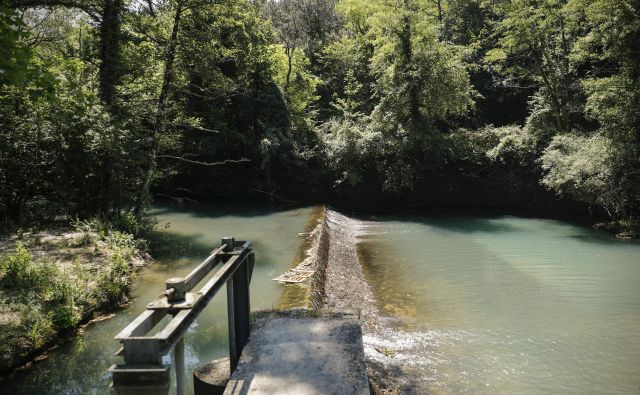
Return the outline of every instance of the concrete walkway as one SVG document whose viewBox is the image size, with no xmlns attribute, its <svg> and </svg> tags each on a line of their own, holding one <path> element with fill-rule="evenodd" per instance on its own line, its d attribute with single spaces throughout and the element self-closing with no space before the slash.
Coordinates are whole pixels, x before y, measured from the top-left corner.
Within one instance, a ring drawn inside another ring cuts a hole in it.
<svg viewBox="0 0 640 395">
<path fill-rule="evenodd" d="M 259 315 L 253 328 L 248 343 L 244 349 L 237 369 L 233 374 L 225 390 L 224 395 L 257 394 L 289 394 L 293 395 L 338 394 L 369 394 L 369 384 L 365 365 L 361 329 L 357 316 L 347 313 L 326 312 L 318 314 L 304 310 L 266 312 Z"/>
</svg>

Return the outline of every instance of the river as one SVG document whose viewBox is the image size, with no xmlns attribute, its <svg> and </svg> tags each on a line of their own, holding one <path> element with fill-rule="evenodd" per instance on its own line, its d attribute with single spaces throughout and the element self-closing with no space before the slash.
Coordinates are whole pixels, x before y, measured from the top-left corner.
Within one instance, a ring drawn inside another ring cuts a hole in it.
<svg viewBox="0 0 640 395">
<path fill-rule="evenodd" d="M 589 228 L 555 220 L 504 216 L 447 216 L 413 215 L 352 218 L 335 222 L 333 226 L 350 226 L 364 275 L 374 297 L 379 327 L 364 335 L 365 351 L 369 359 L 401 368 L 409 392 L 422 393 L 638 394 L 640 387 L 640 243 L 622 241 Z M 116 359 L 113 354 L 119 345 L 111 338 L 162 291 L 165 278 L 189 272 L 226 235 L 254 240 L 256 265 L 251 286 L 252 308 L 265 308 L 281 306 L 283 286 L 270 280 L 296 262 L 301 239 L 297 233 L 309 231 L 310 208 L 276 212 L 236 207 L 200 207 L 196 212 L 158 207 L 155 212 L 161 224 L 171 223 L 163 232 L 166 240 L 156 262 L 139 273 L 135 281 L 132 304 L 113 318 L 90 326 L 83 335 L 51 352 L 48 359 L 0 384 L 3 394 L 108 394 L 108 368 Z M 225 293 L 216 298 L 186 336 L 187 368 L 227 354 Z"/>
<path fill-rule="evenodd" d="M 375 221 L 361 221 L 358 251 L 366 277 L 378 302 L 381 312 L 391 323 L 365 338 L 368 357 L 403 367 L 416 393 L 585 394 L 638 394 L 640 390 L 640 243 L 617 240 L 610 235 L 560 221 L 506 216 L 483 217 L 421 216 L 381 217 Z"/>
</svg>

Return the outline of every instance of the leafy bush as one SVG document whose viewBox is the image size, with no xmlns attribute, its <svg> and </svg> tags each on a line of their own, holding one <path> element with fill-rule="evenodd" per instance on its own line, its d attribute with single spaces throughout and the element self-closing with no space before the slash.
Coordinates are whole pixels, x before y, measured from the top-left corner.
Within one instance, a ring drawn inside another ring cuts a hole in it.
<svg viewBox="0 0 640 395">
<path fill-rule="evenodd" d="M 82 220 L 76 218 L 71 224 L 76 232 L 80 233 L 80 237 L 74 240 L 72 244 L 76 247 L 80 247 L 94 244 L 100 237 L 106 233 L 105 226 L 99 219 L 95 218 L 92 219 Z"/>
<path fill-rule="evenodd" d="M 117 217 L 114 225 L 116 228 L 121 230 L 132 235 L 137 235 L 141 234 L 143 229 L 144 225 L 140 220 L 138 220 L 133 212 L 124 212 Z"/>
<path fill-rule="evenodd" d="M 79 288 L 72 279 L 64 275 L 64 273 L 60 273 L 57 278 L 53 281 L 50 303 L 51 307 L 51 320 L 55 327 L 62 330 L 68 330 L 74 328 L 78 324 L 82 317 L 80 309 L 76 304 L 77 296 Z"/>
<path fill-rule="evenodd" d="M 53 335 L 54 331 L 51 321 L 47 312 L 43 310 L 41 305 L 36 303 L 32 304 L 19 306 L 20 322 L 20 326 L 22 330 L 22 334 L 25 335 L 27 340 L 32 347 L 37 348 L 41 347 Z"/>
<path fill-rule="evenodd" d="M 123 250 L 117 250 L 109 258 L 109 267 L 100 275 L 98 282 L 98 289 L 99 297 L 103 303 L 115 305 L 123 299 L 128 293 L 130 288 L 131 282 L 130 278 L 131 270 L 129 263 L 130 259 Z"/>
<path fill-rule="evenodd" d="M 18 241 L 15 254 L 8 254 L 3 256 L 0 261 L 0 270 L 3 274 L 1 282 L 4 288 L 15 287 L 27 287 L 31 285 L 34 279 L 34 275 L 32 265 L 32 258 L 30 253 L 23 243 L 19 242 Z"/>
<path fill-rule="evenodd" d="M 480 154 L 491 161 L 509 165 L 524 166 L 528 166 L 532 167 L 536 166 L 536 161 L 544 146 L 539 136 L 529 126 L 521 127 L 517 125 L 511 125 L 499 127 L 489 125 L 472 132 L 462 131 L 463 135 L 467 137 L 471 143 L 470 149 Z M 460 141 L 455 143 L 460 146 Z"/>
<path fill-rule="evenodd" d="M 542 179 L 542 183 L 549 188 L 554 190 L 563 195 L 594 204 L 601 204 L 607 207 L 616 201 L 615 195 L 617 188 L 612 182 L 614 168 L 615 152 L 611 140 L 601 135 L 587 137 L 573 134 L 555 136 L 540 158 L 541 166 L 547 172 Z"/>
</svg>

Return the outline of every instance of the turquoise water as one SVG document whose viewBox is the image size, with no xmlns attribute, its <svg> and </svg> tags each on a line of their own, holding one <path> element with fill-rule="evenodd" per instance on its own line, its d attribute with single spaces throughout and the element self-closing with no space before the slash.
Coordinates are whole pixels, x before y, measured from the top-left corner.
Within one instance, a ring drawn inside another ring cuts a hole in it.
<svg viewBox="0 0 640 395">
<path fill-rule="evenodd" d="M 110 393 L 109 386 L 111 379 L 106 369 L 118 360 L 114 355 L 120 344 L 112 338 L 144 309 L 146 304 L 163 292 L 165 279 L 185 274 L 206 257 L 211 250 L 219 245 L 221 237 L 229 235 L 241 239 L 252 240 L 256 256 L 256 260 L 251 287 L 251 308 L 269 308 L 278 306 L 284 287 L 270 280 L 290 268 L 300 242 L 298 232 L 304 232 L 311 209 L 300 209 L 277 212 L 236 207 L 222 208 L 201 207 L 196 211 L 179 210 L 159 207 L 155 210 L 163 236 L 157 261 L 137 275 L 133 292 L 133 303 L 110 319 L 89 326 L 83 335 L 51 352 L 48 359 L 35 364 L 32 368 L 0 382 L 0 393 L 23 394 L 98 394 Z M 202 363 L 228 355 L 227 340 L 226 295 L 223 290 L 213 300 L 189 331 L 185 339 L 186 366 L 190 370 Z"/>
<path fill-rule="evenodd" d="M 375 295 L 380 313 L 380 331 L 366 334 L 364 341 L 368 357 L 401 367 L 407 374 L 410 392 L 421 394 L 483 393 L 490 394 L 640 394 L 640 243 L 620 241 L 591 229 L 554 220 L 507 217 L 412 216 L 380 218 L 374 221 L 357 221 L 357 247 L 365 275 Z M 90 326 L 83 335 L 52 352 L 48 359 L 0 384 L 0 393 L 25 394 L 109 394 L 107 368 L 117 360 L 113 355 L 119 345 L 112 337 L 145 308 L 145 304 L 163 291 L 165 278 L 190 272 L 225 235 L 254 240 L 256 265 L 251 286 L 252 308 L 278 306 L 284 287 L 270 280 L 290 267 L 301 241 L 297 233 L 305 231 L 311 208 L 276 212 L 242 208 L 204 208 L 194 211 L 160 208 L 156 210 L 161 225 L 168 223 L 158 261 L 138 274 L 133 292 L 134 302 L 113 318 Z M 187 368 L 227 354 L 225 292 L 213 301 L 186 336 Z"/>
<path fill-rule="evenodd" d="M 640 394 L 640 243 L 620 241 L 591 229 L 553 220 L 510 217 L 390 217 L 362 223 L 359 241 L 359 253 L 368 280 L 378 301 L 381 315 L 393 318 L 380 333 L 367 335 L 365 340 L 368 356 L 406 369 L 416 393 L 582 394 Z"/>
</svg>

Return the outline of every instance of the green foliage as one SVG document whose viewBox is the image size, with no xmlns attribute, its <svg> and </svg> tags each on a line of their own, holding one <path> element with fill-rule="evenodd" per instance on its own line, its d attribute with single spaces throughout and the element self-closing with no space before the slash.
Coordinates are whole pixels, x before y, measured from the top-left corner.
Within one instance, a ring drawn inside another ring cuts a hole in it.
<svg viewBox="0 0 640 395">
<path fill-rule="evenodd" d="M 107 255 L 104 264 L 97 267 L 83 263 L 78 259 L 73 265 L 54 263 L 41 258 L 34 259 L 31 253 L 23 243 L 18 242 L 14 253 L 6 254 L 0 257 L 0 312 L 3 316 L 3 321 L 0 325 L 0 348 L 4 353 L 0 361 L 0 368 L 5 369 L 15 364 L 18 356 L 42 347 L 51 342 L 63 332 L 74 331 L 80 322 L 90 317 L 96 309 L 112 309 L 127 299 L 130 289 L 132 274 L 132 261 L 138 253 L 137 247 L 141 244 L 130 235 L 113 230 L 108 225 L 96 220 L 76 222 L 77 229 L 81 229 L 90 235 L 88 242 L 72 243 L 72 248 L 82 248 L 86 251 L 100 250 L 100 255 Z M 77 238 L 83 238 L 82 233 Z"/>
<path fill-rule="evenodd" d="M 615 155 L 611 140 L 605 137 L 596 135 L 590 137 L 586 137 L 573 134 L 555 136 L 541 157 L 542 168 L 546 171 L 542 181 L 546 186 L 557 191 L 561 194 L 565 194 L 575 198 L 593 203 L 608 204 L 615 198 L 615 190 L 611 189 L 612 173 Z"/>
<path fill-rule="evenodd" d="M 338 6 L 349 20 L 355 18 L 354 26 L 366 26 L 364 37 L 370 44 L 373 49 L 370 60 L 370 71 L 375 80 L 376 95 L 380 100 L 373 113 L 378 123 L 385 123 L 390 131 L 400 128 L 414 132 L 425 133 L 437 131 L 437 125 L 450 119 L 466 114 L 473 104 L 472 93 L 468 74 L 459 54 L 459 48 L 438 39 L 437 25 L 430 16 L 432 9 L 429 1 L 399 1 L 392 2 L 378 2 L 350 1 L 342 3 Z"/>
<path fill-rule="evenodd" d="M 143 220 L 138 219 L 133 212 L 124 212 L 119 215 L 116 219 L 113 226 L 117 229 L 121 229 L 125 233 L 134 236 L 142 235 L 150 231 L 149 227 L 153 227 L 153 224 L 148 223 Z"/>
<path fill-rule="evenodd" d="M 47 312 L 43 311 L 42 306 L 36 302 L 29 305 L 21 305 L 19 309 L 20 321 L 20 328 L 26 335 L 30 346 L 34 348 L 39 348 L 45 345 L 45 343 L 55 332 L 50 316 Z"/>
<path fill-rule="evenodd" d="M 119 249 L 113 251 L 108 260 L 109 264 L 108 268 L 100 275 L 98 281 L 99 299 L 105 304 L 115 306 L 125 298 L 129 293 L 131 282 L 131 269 L 129 265 L 130 255 L 130 251 Z"/>
<path fill-rule="evenodd" d="M 378 101 L 374 96 L 375 78 L 371 72 L 371 59 L 373 55 L 373 44 L 363 35 L 358 35 L 354 37 L 344 36 L 324 48 L 320 58 L 320 66 L 324 77 L 323 88 L 327 91 L 326 95 L 328 103 L 321 116 L 328 114 L 344 118 L 357 117 L 370 114 Z"/>
<path fill-rule="evenodd" d="M 399 128 L 392 139 L 388 137 L 387 125 L 378 123 L 373 117 L 362 117 L 358 118 L 340 120 L 333 119 L 324 123 L 322 128 L 327 164 L 335 174 L 336 180 L 334 187 L 347 186 L 360 188 L 365 187 L 377 192 L 394 193 L 412 190 L 416 185 L 433 177 L 450 161 L 454 159 L 454 151 L 451 142 L 438 135 L 424 136 L 414 134 Z"/>
<path fill-rule="evenodd" d="M 50 292 L 51 298 L 49 302 L 52 307 L 50 314 L 53 325 L 60 330 L 67 330 L 74 329 L 81 320 L 81 309 L 76 305 L 77 301 L 76 289 L 78 285 L 68 279 L 64 280 L 58 275 L 57 281 L 53 280 L 52 287 Z"/>
<path fill-rule="evenodd" d="M 504 74 L 510 75 L 523 81 L 533 80 L 538 84 L 540 96 L 553 113 L 553 124 L 558 132 L 570 132 L 574 125 L 574 113 L 580 112 L 580 86 L 574 63 L 570 62 L 571 54 L 581 28 L 581 18 L 565 1 L 549 0 L 537 0 L 532 2 L 521 0 L 510 2 L 499 2 L 494 8 L 501 17 L 495 33 L 498 46 L 486 52 L 485 60 Z"/>
<path fill-rule="evenodd" d="M 21 40 L 25 33 L 25 27 L 15 11 L 11 10 L 4 6 L 0 6 L 0 85 L 9 84 L 17 84 L 25 77 L 26 65 L 29 59 L 30 53 L 29 49 Z"/>
<path fill-rule="evenodd" d="M 476 185 L 474 179 L 489 177 L 486 196 L 477 197 L 479 206 L 494 200 L 495 195 L 515 193 L 509 185 L 539 184 L 566 197 L 606 207 L 614 217 L 633 218 L 640 216 L 640 152 L 640 25 L 636 5 L 622 0 L 521 0 L 488 2 L 481 0 L 251 0 L 207 2 L 179 0 L 131 5 L 115 10 L 99 9 L 100 24 L 78 9 L 59 6 L 46 14 L 33 9 L 0 7 L 0 185 L 0 216 L 5 224 L 66 218 L 98 218 L 111 225 L 85 224 L 80 244 L 103 243 L 115 249 L 113 274 L 105 274 L 101 281 L 117 283 L 105 299 L 118 299 L 128 284 L 121 282 L 122 264 L 136 247 L 115 229 L 137 236 L 150 229 L 142 214 L 154 195 L 176 199 L 239 196 L 260 192 L 272 199 L 290 194 L 301 200 L 338 193 L 350 195 L 415 193 L 415 201 L 443 191 L 454 194 Z M 60 313 L 61 321 L 73 322 L 72 310 Z"/>
<path fill-rule="evenodd" d="M 0 271 L 3 275 L 1 280 L 4 287 L 22 287 L 27 288 L 33 286 L 38 276 L 33 267 L 32 266 L 32 258 L 30 253 L 22 242 L 18 242 L 15 253 L 2 256 L 0 263 Z"/>
<path fill-rule="evenodd" d="M 531 166 L 533 161 L 537 158 L 536 154 L 539 153 L 539 142 L 535 135 L 531 133 L 531 128 L 510 125 L 510 126 L 499 127 L 487 126 L 475 132 L 471 137 L 474 141 L 476 145 L 490 161 L 496 161 L 501 163 L 510 165 Z"/>
<path fill-rule="evenodd" d="M 18 243 L 14 254 L 3 255 L 0 265 L 3 273 L 0 284 L 5 290 L 24 293 L 24 297 L 31 299 L 31 303 L 44 303 L 48 308 L 48 315 L 53 326 L 61 330 L 73 329 L 80 320 L 80 313 L 75 303 L 75 295 L 77 287 L 67 275 L 58 270 L 54 264 L 46 262 L 34 262 L 30 253 L 22 243 Z M 34 319 L 28 319 L 32 326 L 30 332 L 33 339 L 48 326 L 41 315 L 36 314 Z"/>
<path fill-rule="evenodd" d="M 308 71 L 309 60 L 301 49 L 290 49 L 291 54 L 287 55 L 285 49 L 280 45 L 275 45 L 273 53 L 273 60 L 275 71 L 275 79 L 278 84 L 283 87 L 289 110 L 295 117 L 304 119 L 305 111 L 311 102 L 318 98 L 315 94 L 316 88 L 320 80 Z M 291 57 L 290 61 L 291 69 L 288 68 L 289 62 L 288 56 Z"/>
<path fill-rule="evenodd" d="M 97 280 L 96 295 L 100 305 L 116 306 L 125 299 L 130 290 L 132 269 L 131 262 L 139 252 L 147 249 L 147 242 L 134 237 L 133 233 L 116 230 L 113 225 L 95 218 L 91 220 L 77 220 L 74 224 L 75 230 L 80 234 L 79 241 L 89 240 L 85 243 L 105 247 L 108 253 L 107 264 L 100 272 Z M 132 212 L 120 215 L 120 220 L 114 226 L 120 229 L 128 228 L 137 232 L 146 232 L 146 225 L 137 220 Z M 60 312 L 62 317 L 73 318 L 72 314 L 75 307 L 73 303 L 60 303 L 63 308 Z M 83 270 L 78 270 L 79 276 L 82 277 Z"/>
</svg>

